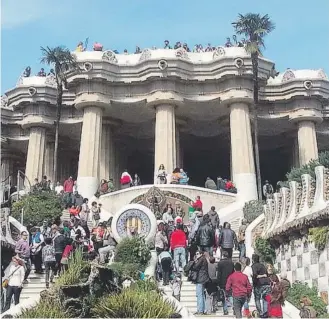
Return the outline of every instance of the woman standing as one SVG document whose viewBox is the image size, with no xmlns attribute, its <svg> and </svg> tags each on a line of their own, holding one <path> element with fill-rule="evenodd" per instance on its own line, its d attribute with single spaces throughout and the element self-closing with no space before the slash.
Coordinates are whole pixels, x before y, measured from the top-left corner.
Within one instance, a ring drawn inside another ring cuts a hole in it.
<svg viewBox="0 0 329 319">
<path fill-rule="evenodd" d="M 92 202 L 92 206 L 91 209 L 92 215 L 93 227 L 96 227 L 98 224 L 100 220 L 100 209 L 97 205 L 97 202 Z"/>
<path fill-rule="evenodd" d="M 133 186 L 140 186 L 141 185 L 141 181 L 140 178 L 137 173 L 135 173 L 133 182 Z"/>
<path fill-rule="evenodd" d="M 88 221 L 89 219 L 89 213 L 90 211 L 88 205 L 88 200 L 89 199 L 85 198 L 83 199 L 83 203 L 81 207 L 80 218 L 80 219 L 84 221 Z"/>
<path fill-rule="evenodd" d="M 167 182 L 167 176 L 164 165 L 162 164 L 160 164 L 157 174 L 157 184 L 166 184 Z"/>
<path fill-rule="evenodd" d="M 17 256 L 12 257 L 12 264 L 11 262 L 5 271 L 5 275 L 4 279 L 7 282 L 6 301 L 4 312 L 10 309 L 12 297 L 14 294 L 14 301 L 16 306 L 19 302 L 20 296 L 23 285 L 25 273 L 24 265 L 24 261 Z"/>
<path fill-rule="evenodd" d="M 164 228 L 164 223 L 162 222 L 161 221 L 158 225 L 158 230 L 155 237 L 155 245 L 156 251 L 158 255 L 167 248 L 168 248 L 168 240 L 165 233 Z"/>
</svg>

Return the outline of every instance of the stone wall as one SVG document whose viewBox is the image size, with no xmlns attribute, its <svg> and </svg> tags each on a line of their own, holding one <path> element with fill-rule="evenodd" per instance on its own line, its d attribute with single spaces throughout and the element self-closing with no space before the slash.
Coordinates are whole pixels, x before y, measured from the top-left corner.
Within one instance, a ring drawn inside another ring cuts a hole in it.
<svg viewBox="0 0 329 319">
<path fill-rule="evenodd" d="M 305 236 L 299 239 L 291 241 L 290 244 L 283 244 L 278 248 L 276 250 L 276 260 L 275 267 L 278 271 L 287 273 L 288 279 L 292 282 L 299 281 L 307 283 L 309 286 L 318 288 L 320 294 L 327 297 L 326 303 L 328 304 L 329 286 L 329 243 L 324 250 L 320 252 L 315 248 L 313 243 L 308 241 L 308 240 Z"/>
</svg>

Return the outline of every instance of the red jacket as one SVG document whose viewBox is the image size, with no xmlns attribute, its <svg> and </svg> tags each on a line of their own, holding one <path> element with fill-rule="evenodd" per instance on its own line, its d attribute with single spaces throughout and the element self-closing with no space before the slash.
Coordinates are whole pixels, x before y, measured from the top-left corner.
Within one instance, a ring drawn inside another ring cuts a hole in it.
<svg viewBox="0 0 329 319">
<path fill-rule="evenodd" d="M 245 297 L 250 296 L 252 292 L 252 288 L 249 281 L 248 277 L 246 275 L 239 271 L 238 272 L 236 271 L 229 276 L 227 280 L 226 287 L 226 291 L 228 291 L 232 290 L 232 296 L 235 297 Z"/>
<path fill-rule="evenodd" d="M 192 206 L 194 209 L 199 208 L 202 210 L 202 208 L 203 204 L 202 204 L 201 200 L 195 200 L 197 201 L 193 202 Z"/>
<path fill-rule="evenodd" d="M 69 179 L 65 181 L 63 186 L 64 192 L 72 193 L 73 191 L 73 187 L 74 183 L 73 179 L 71 180 Z"/>
<path fill-rule="evenodd" d="M 185 248 L 187 245 L 187 240 L 186 235 L 183 230 L 177 229 L 176 230 L 172 232 L 170 239 L 170 246 L 172 250 L 176 248 L 183 247 Z"/>
<path fill-rule="evenodd" d="M 228 190 L 233 188 L 234 186 L 232 182 L 233 181 L 227 181 L 226 184 L 226 189 L 228 189 Z"/>
<path fill-rule="evenodd" d="M 267 294 L 269 295 L 266 295 L 265 300 L 267 301 L 268 309 L 268 317 L 271 318 L 283 318 L 283 313 L 281 304 L 271 304 L 271 295 Z"/>
</svg>

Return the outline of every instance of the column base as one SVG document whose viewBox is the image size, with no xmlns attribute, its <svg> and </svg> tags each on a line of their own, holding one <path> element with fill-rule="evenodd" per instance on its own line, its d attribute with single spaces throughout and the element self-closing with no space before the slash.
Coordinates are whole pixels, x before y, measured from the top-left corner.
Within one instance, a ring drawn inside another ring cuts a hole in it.
<svg viewBox="0 0 329 319">
<path fill-rule="evenodd" d="M 242 201 L 246 202 L 252 200 L 258 200 L 257 191 L 256 175 L 253 173 L 241 173 L 239 174 L 235 174 L 233 180 L 234 183 L 237 189 L 237 193 L 238 201 Z"/>
<path fill-rule="evenodd" d="M 99 186 L 99 179 L 96 177 L 78 177 L 77 180 L 78 191 L 81 196 L 89 199 L 93 197 L 97 191 Z"/>
</svg>

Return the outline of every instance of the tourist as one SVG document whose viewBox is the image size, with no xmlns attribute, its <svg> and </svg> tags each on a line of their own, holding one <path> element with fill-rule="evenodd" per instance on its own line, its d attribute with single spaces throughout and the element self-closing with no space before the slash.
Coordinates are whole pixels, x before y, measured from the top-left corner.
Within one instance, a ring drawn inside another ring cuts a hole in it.
<svg viewBox="0 0 329 319">
<path fill-rule="evenodd" d="M 166 286 L 169 284 L 169 281 L 172 263 L 172 257 L 169 251 L 162 251 L 159 255 L 158 259 L 161 266 L 162 271 L 163 285 Z"/>
<path fill-rule="evenodd" d="M 31 73 L 31 67 L 29 66 L 27 67 L 26 67 L 23 73 L 23 77 L 30 77 Z"/>
<path fill-rule="evenodd" d="M 182 278 L 181 273 L 176 273 L 174 276 L 173 280 L 171 282 L 171 286 L 173 293 L 173 297 L 179 301 L 180 301 L 181 296 Z"/>
<path fill-rule="evenodd" d="M 234 272 L 234 264 L 231 259 L 230 259 L 227 251 L 223 251 L 222 254 L 222 259 L 218 262 L 217 267 L 217 276 L 218 288 L 222 290 L 223 300 L 222 299 L 223 305 L 223 309 L 224 315 L 228 315 L 228 305 L 227 300 L 230 296 L 230 292 L 225 293 L 225 289 L 228 277 Z"/>
<path fill-rule="evenodd" d="M 46 77 L 46 74 L 44 68 L 41 68 L 39 72 L 38 71 L 37 76 L 42 77 Z"/>
<path fill-rule="evenodd" d="M 140 178 L 137 173 L 135 173 L 133 181 L 133 186 L 140 186 L 141 185 L 141 181 Z"/>
<path fill-rule="evenodd" d="M 186 235 L 183 230 L 183 225 L 181 224 L 177 224 L 176 228 L 171 235 L 170 242 L 170 247 L 173 252 L 174 256 L 175 268 L 176 272 L 180 272 L 180 263 L 182 268 L 184 268 L 186 264 L 186 255 L 187 239 Z"/>
<path fill-rule="evenodd" d="M 186 42 L 185 44 L 184 42 L 183 47 L 187 52 L 190 52 L 190 48 L 188 46 Z"/>
<path fill-rule="evenodd" d="M 225 180 L 220 177 L 217 177 L 217 189 L 221 191 L 225 191 L 224 192 L 226 191 L 226 186 L 224 181 Z"/>
<path fill-rule="evenodd" d="M 253 282 L 255 302 L 257 310 L 260 316 L 266 315 L 267 311 L 267 303 L 265 300 L 266 295 L 270 293 L 271 289 L 271 282 L 269 277 L 267 277 L 267 270 L 265 266 L 259 262 L 259 257 L 257 254 L 253 254 L 252 259 L 253 262 L 251 267 L 253 272 Z"/>
<path fill-rule="evenodd" d="M 234 188 L 235 188 L 233 182 L 231 180 L 227 179 L 226 181 L 225 179 L 225 190 L 228 192 L 233 192 Z"/>
<path fill-rule="evenodd" d="M 263 194 L 266 199 L 270 199 L 273 198 L 273 192 L 274 194 L 273 186 L 268 182 L 270 181 L 266 180 L 264 185 L 263 186 Z"/>
<path fill-rule="evenodd" d="M 231 39 L 228 37 L 227 37 L 225 45 L 225 47 L 232 47 L 233 45 L 232 46 Z"/>
<path fill-rule="evenodd" d="M 61 260 L 63 252 L 66 246 L 66 239 L 64 235 L 64 230 L 62 229 L 58 229 L 58 227 L 57 225 L 53 225 L 52 230 L 54 234 L 53 240 L 53 244 L 55 252 L 55 257 L 56 265 L 54 275 L 60 274 L 61 270 Z"/>
<path fill-rule="evenodd" d="M 50 69 L 50 70 L 47 75 L 48 76 L 56 76 L 54 69 Z"/>
<path fill-rule="evenodd" d="M 141 50 L 139 46 L 136 46 L 135 53 L 136 54 L 140 54 L 141 52 Z"/>
<path fill-rule="evenodd" d="M 193 274 L 194 272 L 196 286 L 197 304 L 197 311 L 194 315 L 200 315 L 204 314 L 205 310 L 205 285 L 209 280 L 208 267 L 208 263 L 202 251 L 197 251 L 195 255 L 195 263 L 192 265 L 191 270 Z"/>
<path fill-rule="evenodd" d="M 167 176 L 164 165 L 162 164 L 160 164 L 157 174 L 156 179 L 157 177 L 157 184 L 167 184 Z"/>
<path fill-rule="evenodd" d="M 74 205 L 72 205 L 69 209 L 70 219 L 73 215 L 74 218 L 79 219 L 80 219 L 79 215 L 80 211 L 80 207 L 78 205 L 77 207 Z"/>
<path fill-rule="evenodd" d="M 63 194 L 61 193 L 64 191 L 64 187 L 61 185 L 59 181 L 56 183 L 55 191 L 57 195 Z"/>
<path fill-rule="evenodd" d="M 115 188 L 113 178 L 109 178 L 108 185 L 108 191 L 111 192 L 115 191 Z"/>
<path fill-rule="evenodd" d="M 215 258 L 210 256 L 209 253 L 205 252 L 204 254 L 208 263 L 208 269 L 209 279 L 210 279 L 205 285 L 206 301 L 205 306 L 205 310 L 206 314 L 211 314 L 216 312 L 215 307 L 216 302 L 217 284 L 217 273 L 216 275 L 217 266 L 215 263 Z"/>
<path fill-rule="evenodd" d="M 253 279 L 252 281 L 253 276 L 252 267 L 251 269 L 250 262 L 251 264 L 250 258 L 246 257 L 245 260 L 245 267 L 243 271 L 243 275 L 244 273 L 248 278 L 249 282 L 252 287 L 253 284 Z M 247 300 L 244 305 L 244 316 L 249 317 L 250 317 L 249 305 L 248 300 Z"/>
<path fill-rule="evenodd" d="M 85 49 L 83 43 L 84 42 L 79 42 L 77 46 L 75 51 L 77 52 L 81 52 L 85 51 Z"/>
<path fill-rule="evenodd" d="M 60 263 L 61 263 L 61 267 L 64 271 L 68 269 L 68 263 L 70 256 L 73 251 L 73 239 L 71 238 L 67 238 L 65 249 L 64 249 Z"/>
<path fill-rule="evenodd" d="M 164 49 L 172 49 L 170 45 L 169 46 L 169 42 L 170 41 L 166 40 L 164 42 Z"/>
<path fill-rule="evenodd" d="M 78 187 L 76 179 L 73 184 L 73 193 L 77 193 L 78 191 Z"/>
<path fill-rule="evenodd" d="M 98 42 L 95 42 L 93 46 L 93 50 L 96 51 L 103 51 L 103 45 Z"/>
<path fill-rule="evenodd" d="M 196 242 L 199 247 L 200 251 L 207 252 L 211 255 L 213 255 L 214 235 L 214 231 L 210 225 L 209 224 L 210 222 L 209 215 L 205 214 L 207 215 L 204 216 L 196 235 Z"/>
<path fill-rule="evenodd" d="M 100 195 L 106 194 L 108 191 L 108 182 L 104 179 L 102 179 L 100 183 L 99 191 Z"/>
<path fill-rule="evenodd" d="M 12 298 L 14 295 L 14 301 L 15 305 L 19 304 L 21 291 L 22 290 L 25 276 L 24 261 L 17 256 L 14 256 L 11 263 L 9 265 L 5 270 L 4 280 L 7 286 L 6 293 L 6 297 L 5 306 L 2 312 L 5 312 L 10 309 Z"/>
<path fill-rule="evenodd" d="M 44 242 L 44 238 L 40 231 L 40 229 L 36 227 L 34 227 L 30 230 L 31 234 L 31 245 L 30 243 L 31 249 L 31 255 L 32 263 L 34 264 L 35 268 L 35 273 L 39 274 L 43 274 L 42 267 L 42 249 Z"/>
<path fill-rule="evenodd" d="M 168 247 L 168 240 L 165 234 L 164 229 L 164 224 L 161 220 L 158 225 L 158 229 L 155 236 L 155 248 L 158 255 Z"/>
<path fill-rule="evenodd" d="M 207 214 L 209 217 L 211 226 L 212 226 L 215 231 L 219 226 L 220 222 L 220 220 L 218 214 L 215 209 L 215 206 L 211 206 L 211 208 L 209 212 Z"/>
<path fill-rule="evenodd" d="M 163 222 L 166 224 L 167 224 L 171 221 L 172 222 L 174 222 L 173 211 L 172 207 L 170 206 L 168 206 L 165 211 L 162 217 Z"/>
<path fill-rule="evenodd" d="M 73 191 L 73 187 L 74 183 L 73 178 L 71 175 L 67 180 L 66 179 L 63 185 L 64 197 L 64 202 L 69 205 L 71 204 L 71 198 Z"/>
<path fill-rule="evenodd" d="M 43 176 L 43 177 L 40 183 L 40 188 L 44 191 L 50 191 L 49 182 L 48 184 L 47 176 Z"/>
<path fill-rule="evenodd" d="M 227 222 L 225 222 L 224 225 L 223 229 L 221 233 L 220 244 L 222 251 L 227 251 L 230 259 L 231 257 L 232 259 L 233 249 L 234 247 L 238 247 L 236 234 L 235 233 L 231 228 L 230 224 Z"/>
<path fill-rule="evenodd" d="M 186 172 L 185 172 L 181 167 L 180 172 L 179 184 L 184 185 L 188 185 L 189 178 L 188 177 Z"/>
<path fill-rule="evenodd" d="M 127 49 L 124 49 L 124 54 L 127 55 L 129 54 Z"/>
<path fill-rule="evenodd" d="M 202 211 L 203 204 L 200 198 L 200 196 L 196 196 L 195 202 L 191 202 L 191 206 L 196 210 L 199 208 L 202 213 Z"/>
<path fill-rule="evenodd" d="M 111 228 L 111 221 L 110 219 L 107 223 L 103 238 L 103 247 L 99 248 L 99 251 L 98 249 L 100 263 L 105 263 L 107 256 L 114 251 L 117 243 L 116 242 L 113 237 L 112 231 Z"/>
<path fill-rule="evenodd" d="M 101 217 L 100 216 L 100 210 L 98 206 L 97 207 L 97 202 L 93 201 L 95 202 L 92 202 L 91 212 L 92 216 L 93 225 L 94 227 L 98 225 L 99 222 Z"/>
<path fill-rule="evenodd" d="M 266 295 L 265 299 L 267 303 L 267 317 L 270 318 L 283 318 L 283 312 L 282 307 L 284 304 L 285 299 L 284 298 L 283 287 L 279 284 L 272 288 L 272 289 L 271 293 Z"/>
<path fill-rule="evenodd" d="M 235 272 L 228 277 L 225 289 L 227 292 L 232 290 L 233 303 L 233 307 L 236 318 L 242 318 L 242 308 L 245 303 L 250 297 L 252 292 L 252 288 L 250 284 L 247 276 L 241 272 L 242 266 L 238 261 L 234 266 Z"/>
<path fill-rule="evenodd" d="M 210 43 L 208 43 L 207 48 L 206 46 L 205 52 L 211 52 L 212 51 L 212 47 Z"/>
<path fill-rule="evenodd" d="M 25 266 L 26 270 L 25 272 L 24 283 L 28 283 L 27 279 L 31 271 L 31 259 L 30 261 L 31 252 L 28 240 L 28 235 L 27 231 L 23 231 L 22 233 L 21 231 L 21 237 L 17 242 L 15 248 L 15 253 L 25 262 Z"/>
<path fill-rule="evenodd" d="M 98 253 L 99 249 L 103 247 L 103 243 L 105 231 L 105 226 L 103 223 L 99 222 L 97 227 L 96 227 L 92 229 L 91 240 L 93 243 L 94 250 Z"/>
<path fill-rule="evenodd" d="M 173 171 L 172 175 L 171 176 L 171 184 L 179 184 L 179 182 L 181 178 L 180 170 L 179 168 L 175 168 Z"/>
<path fill-rule="evenodd" d="M 179 217 L 184 218 L 185 214 L 180 202 L 178 201 L 176 201 L 175 204 L 175 215 L 177 216 L 181 216 Z"/>
<path fill-rule="evenodd" d="M 217 190 L 217 186 L 213 179 L 212 179 L 209 177 L 207 177 L 205 184 L 205 188 L 213 190 Z"/>
<path fill-rule="evenodd" d="M 290 289 L 291 285 L 290 281 L 287 278 L 287 274 L 286 272 L 282 272 L 280 276 L 281 281 L 280 282 L 280 283 L 283 288 L 283 295 L 284 299 L 286 299 L 288 294 L 288 290 Z"/>
<path fill-rule="evenodd" d="M 42 260 L 45 267 L 45 274 L 46 288 L 49 288 L 49 279 L 52 284 L 53 280 L 54 274 L 56 270 L 55 247 L 52 245 L 52 241 L 51 238 L 46 238 L 45 241 L 45 245 L 42 250 Z M 51 270 L 51 274 L 50 276 L 50 272 Z"/>
<path fill-rule="evenodd" d="M 133 181 L 132 182 L 132 178 L 131 176 L 128 172 L 126 168 L 122 173 L 120 181 L 121 187 L 121 189 L 125 189 L 130 187 L 131 186 Z"/>
<path fill-rule="evenodd" d="M 239 256 L 239 260 L 242 261 L 246 256 L 245 238 L 245 234 L 247 227 L 247 220 L 243 218 L 241 226 L 239 227 L 238 238 L 238 244 Z"/>
<path fill-rule="evenodd" d="M 73 195 L 72 196 L 72 204 L 77 207 L 81 207 L 83 203 L 83 197 L 77 192 L 79 191 L 74 191 Z"/>
<path fill-rule="evenodd" d="M 89 199 L 85 198 L 83 199 L 83 203 L 81 207 L 80 215 L 80 219 L 83 220 L 87 221 L 89 220 L 89 216 L 90 212 L 88 204 L 88 200 Z"/>
<path fill-rule="evenodd" d="M 196 242 L 196 235 L 200 224 L 198 219 L 194 218 L 196 219 L 190 219 L 190 231 L 188 237 L 189 250 L 190 260 L 194 260 L 194 257 L 198 249 L 198 246 Z"/>
<path fill-rule="evenodd" d="M 48 223 L 46 219 L 45 221 L 44 219 L 43 224 L 40 228 L 40 231 L 44 239 L 48 237 L 51 237 L 51 228 L 50 228 Z"/>
</svg>

